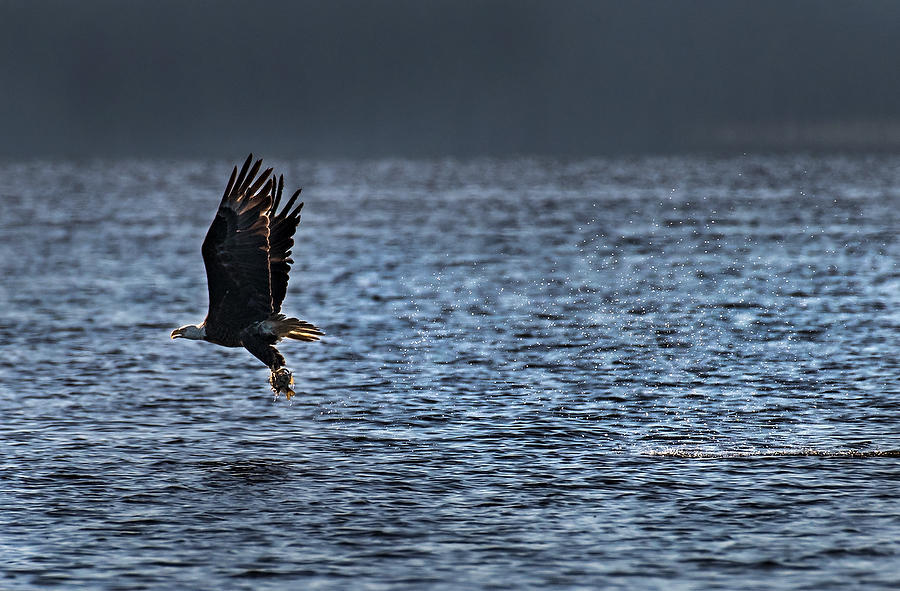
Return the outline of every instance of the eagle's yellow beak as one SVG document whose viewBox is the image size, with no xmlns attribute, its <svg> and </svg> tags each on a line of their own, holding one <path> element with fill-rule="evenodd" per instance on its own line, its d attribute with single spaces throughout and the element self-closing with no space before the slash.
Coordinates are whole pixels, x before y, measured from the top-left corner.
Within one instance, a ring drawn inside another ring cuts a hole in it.
<svg viewBox="0 0 900 591">
<path fill-rule="evenodd" d="M 170 336 L 171 339 L 175 339 L 179 337 L 183 336 L 183 332 L 184 332 L 182 328 L 178 328 L 178 329 L 173 330 Z"/>
</svg>

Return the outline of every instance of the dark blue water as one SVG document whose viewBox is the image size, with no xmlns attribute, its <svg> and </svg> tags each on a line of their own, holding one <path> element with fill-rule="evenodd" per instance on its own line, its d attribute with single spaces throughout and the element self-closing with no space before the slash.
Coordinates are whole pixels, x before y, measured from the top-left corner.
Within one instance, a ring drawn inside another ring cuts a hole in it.
<svg viewBox="0 0 900 591">
<path fill-rule="evenodd" d="M 200 245 L 233 162 L 36 162 L 0 165 L 0 589 L 57 587 L 123 589 L 445 589 L 476 588 L 817 589 L 893 589 L 900 577 L 900 164 L 895 156 L 703 159 L 310 162 L 274 162 L 307 198 L 285 310 L 327 331 L 322 343 L 282 345 L 301 394 L 293 405 L 272 402 L 265 368 L 244 351 L 169 339 L 172 328 L 204 318 L 207 297 Z"/>
</svg>

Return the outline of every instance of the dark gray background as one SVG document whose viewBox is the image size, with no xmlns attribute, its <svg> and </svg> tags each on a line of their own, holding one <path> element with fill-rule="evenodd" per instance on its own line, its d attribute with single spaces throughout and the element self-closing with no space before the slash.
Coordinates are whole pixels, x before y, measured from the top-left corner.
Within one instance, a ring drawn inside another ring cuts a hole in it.
<svg viewBox="0 0 900 591">
<path fill-rule="evenodd" d="M 900 146 L 900 3 L 887 0 L 843 2 L 817 0 L 775 1 L 481 1 L 194 2 L 93 0 L 88 2 L 0 0 L 0 157 L 108 155 L 231 156 L 251 149 L 271 154 L 327 157 L 538 154 L 564 155 L 765 149 L 890 149 Z"/>
</svg>

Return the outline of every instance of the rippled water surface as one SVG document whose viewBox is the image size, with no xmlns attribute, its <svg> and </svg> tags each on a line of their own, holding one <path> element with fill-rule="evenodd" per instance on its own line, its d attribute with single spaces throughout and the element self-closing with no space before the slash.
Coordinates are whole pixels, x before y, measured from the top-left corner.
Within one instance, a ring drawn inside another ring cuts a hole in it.
<svg viewBox="0 0 900 591">
<path fill-rule="evenodd" d="M 169 339 L 172 328 L 204 319 L 207 297 L 200 245 L 233 162 L 39 162 L 0 165 L 0 506 L 0 588 L 221 589 L 617 588 L 622 589 L 888 589 L 900 578 L 900 159 L 889 157 L 788 157 L 732 159 L 278 162 L 290 185 L 303 184 L 306 204 L 285 311 L 318 324 L 329 334 L 321 343 L 281 345 L 303 394 L 293 405 L 271 402 L 266 369 L 245 351 Z"/>
</svg>

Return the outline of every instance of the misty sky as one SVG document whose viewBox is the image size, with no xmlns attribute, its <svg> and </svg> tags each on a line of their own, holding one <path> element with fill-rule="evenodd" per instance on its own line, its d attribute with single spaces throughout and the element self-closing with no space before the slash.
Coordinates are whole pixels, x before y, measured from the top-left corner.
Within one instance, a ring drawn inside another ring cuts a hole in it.
<svg viewBox="0 0 900 591">
<path fill-rule="evenodd" d="M 836 1 L 820 0 L 547 1 L 331 1 L 313 2 L 0 0 L 0 158 L 67 155 L 233 156 L 252 150 L 278 155 L 333 156 L 667 153 L 676 151 L 779 147 L 786 140 L 828 147 L 899 147 L 900 135 L 900 2 L 889 0 Z"/>
</svg>

